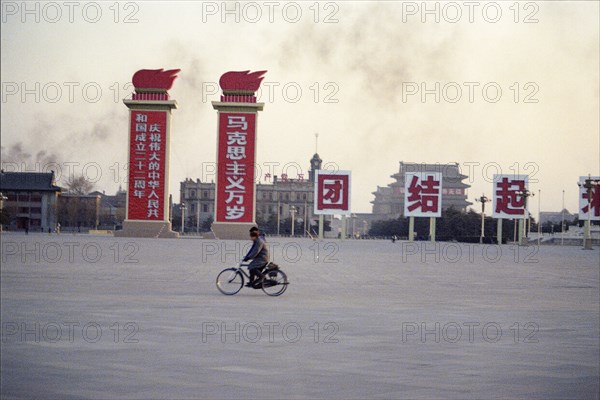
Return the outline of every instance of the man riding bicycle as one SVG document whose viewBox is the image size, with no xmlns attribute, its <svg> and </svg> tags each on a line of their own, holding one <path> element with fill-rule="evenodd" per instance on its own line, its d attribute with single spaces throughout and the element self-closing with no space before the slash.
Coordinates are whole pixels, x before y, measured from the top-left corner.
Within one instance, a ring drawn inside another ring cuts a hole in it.
<svg viewBox="0 0 600 400">
<path fill-rule="evenodd" d="M 251 239 L 254 242 L 251 248 L 243 260 L 244 261 L 252 260 L 248 266 L 250 277 L 250 281 L 245 285 L 250 287 L 254 284 L 257 278 L 260 274 L 261 269 L 269 262 L 269 253 L 265 242 L 264 235 L 262 235 L 257 227 L 252 227 L 249 232 Z"/>
</svg>

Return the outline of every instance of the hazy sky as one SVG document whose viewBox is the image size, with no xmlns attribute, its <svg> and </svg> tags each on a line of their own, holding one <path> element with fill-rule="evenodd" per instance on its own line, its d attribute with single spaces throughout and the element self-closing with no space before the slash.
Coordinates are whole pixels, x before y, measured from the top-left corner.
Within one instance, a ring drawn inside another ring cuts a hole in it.
<svg viewBox="0 0 600 400">
<path fill-rule="evenodd" d="M 216 153 L 216 113 L 209 102 L 218 99 L 215 88 L 221 74 L 230 70 L 267 70 L 260 100 L 266 103 L 258 123 L 258 162 L 265 174 L 268 164 L 276 165 L 273 174 L 280 175 L 285 164 L 292 165 L 287 173 L 294 178 L 296 163 L 306 171 L 315 148 L 314 133 L 319 132 L 319 153 L 324 161 L 353 171 L 353 211 L 369 213 L 375 188 L 390 183 L 400 161 L 424 163 L 457 162 L 470 177 L 470 201 L 484 192 L 490 196 L 492 175 L 500 171 L 529 173 L 531 191 L 541 190 L 542 210 L 560 210 L 562 189 L 566 191 L 566 208 L 576 210 L 578 176 L 600 173 L 599 78 L 599 3 L 595 1 L 521 3 L 507 2 L 479 2 L 472 9 L 464 3 L 427 2 L 428 15 L 420 2 L 228 2 L 225 15 L 222 2 L 178 2 L 78 3 L 71 10 L 62 3 L 28 2 L 28 14 L 20 2 L 2 2 L 1 63 L 2 86 L 1 121 L 2 162 L 25 162 L 19 170 L 42 168 L 52 161 L 66 174 L 69 167 L 94 179 L 99 167 L 101 174 L 95 188 L 112 193 L 125 179 L 124 166 L 127 160 L 128 110 L 121 100 L 132 92 L 128 83 L 136 70 L 144 68 L 182 69 L 169 94 L 180 104 L 172 118 L 170 190 L 179 201 L 179 182 L 187 177 L 210 181 Z M 538 213 L 538 198 L 531 203 L 531 212 Z M 429 90 L 423 99 L 422 89 Z"/>
</svg>

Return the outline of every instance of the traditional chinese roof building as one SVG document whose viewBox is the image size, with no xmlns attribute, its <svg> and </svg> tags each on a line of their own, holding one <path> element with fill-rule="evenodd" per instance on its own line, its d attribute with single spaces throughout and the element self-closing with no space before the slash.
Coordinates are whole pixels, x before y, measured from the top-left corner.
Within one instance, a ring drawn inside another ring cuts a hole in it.
<svg viewBox="0 0 600 400">
<path fill-rule="evenodd" d="M 11 229 L 45 230 L 49 227 L 54 229 L 57 219 L 57 198 L 62 189 L 54 184 L 54 172 L 43 173 L 33 172 L 0 172 L 0 191 L 5 199 L 3 203 L 3 209 L 9 214 Z"/>
<path fill-rule="evenodd" d="M 399 171 L 391 176 L 395 181 L 384 187 L 378 186 L 376 191 L 373 193 L 375 197 L 371 203 L 373 204 L 373 214 L 376 215 L 381 219 L 390 219 L 397 218 L 403 215 L 404 209 L 404 188 L 405 184 L 404 177 L 407 172 L 442 172 L 442 209 L 446 209 L 452 206 L 457 209 L 464 210 L 473 203 L 467 201 L 467 191 L 470 186 L 462 181 L 469 177 L 461 173 L 458 163 L 444 164 L 429 164 L 407 163 L 401 161 Z"/>
</svg>

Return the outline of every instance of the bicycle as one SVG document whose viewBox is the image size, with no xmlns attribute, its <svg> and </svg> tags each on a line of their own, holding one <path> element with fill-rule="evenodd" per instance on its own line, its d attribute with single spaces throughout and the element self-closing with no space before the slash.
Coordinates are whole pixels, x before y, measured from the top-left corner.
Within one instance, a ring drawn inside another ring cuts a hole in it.
<svg viewBox="0 0 600 400">
<path fill-rule="evenodd" d="M 261 270 L 259 275 L 251 288 L 258 289 L 262 289 L 264 293 L 270 296 L 278 296 L 284 293 L 289 283 L 286 274 L 275 264 L 269 261 Z M 216 279 L 216 285 L 218 290 L 225 295 L 236 295 L 244 286 L 245 279 L 250 279 L 250 274 L 244 271 L 243 267 L 247 268 L 249 264 L 243 264 L 241 261 L 237 266 L 224 269 L 218 275 Z"/>
</svg>

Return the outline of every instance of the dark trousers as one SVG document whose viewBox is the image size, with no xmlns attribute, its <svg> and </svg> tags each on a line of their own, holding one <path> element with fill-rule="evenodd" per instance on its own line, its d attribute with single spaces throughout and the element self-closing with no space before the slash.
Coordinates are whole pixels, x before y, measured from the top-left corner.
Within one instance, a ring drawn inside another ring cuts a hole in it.
<svg viewBox="0 0 600 400">
<path fill-rule="evenodd" d="M 262 270 L 266 264 L 263 262 L 258 262 L 252 261 L 249 265 L 250 282 L 252 282 L 256 280 L 258 276 L 260 276 Z"/>
</svg>

